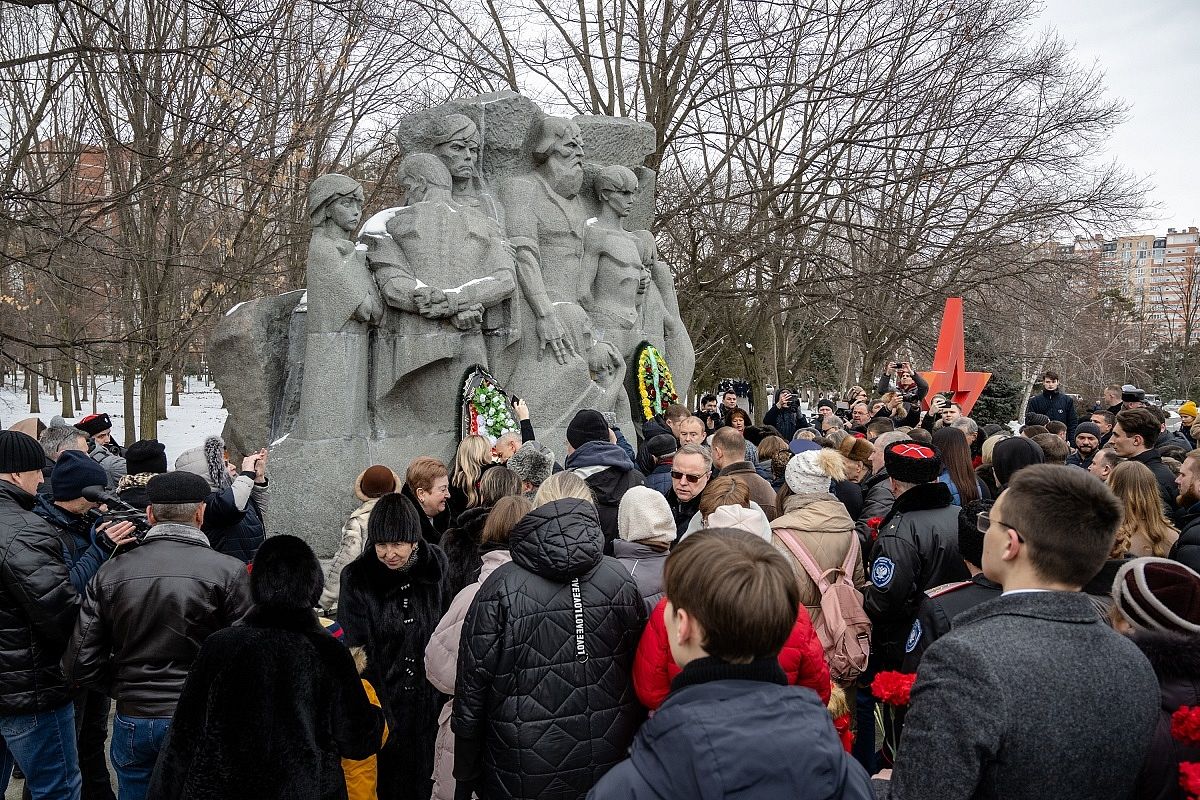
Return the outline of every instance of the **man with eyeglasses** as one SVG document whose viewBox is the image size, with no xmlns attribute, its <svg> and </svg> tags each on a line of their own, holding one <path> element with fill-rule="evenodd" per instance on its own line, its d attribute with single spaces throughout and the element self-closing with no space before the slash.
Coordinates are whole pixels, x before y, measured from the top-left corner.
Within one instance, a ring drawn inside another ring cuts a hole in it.
<svg viewBox="0 0 1200 800">
<path fill-rule="evenodd" d="M 667 496 L 677 528 L 677 541 L 681 540 L 691 520 L 699 510 L 700 496 L 709 481 L 712 468 L 712 460 L 706 447 L 698 444 L 687 444 L 680 447 L 676 452 L 671 472 L 671 488 Z"/>
<path fill-rule="evenodd" d="M 1158 719 L 1161 700 L 1157 679 L 1146 657 L 1131 640 L 1112 629 L 1082 589 L 1104 565 L 1122 517 L 1122 504 L 1102 482 L 1076 468 L 1036 463 L 1019 471 L 980 524 L 986 524 L 981 565 L 986 576 L 1004 587 L 1001 596 L 957 616 L 953 629 L 925 651 L 911 698 L 888 795 L 894 800 L 988 798 L 1079 800 L 1123 800 L 1132 796 Z"/>
</svg>

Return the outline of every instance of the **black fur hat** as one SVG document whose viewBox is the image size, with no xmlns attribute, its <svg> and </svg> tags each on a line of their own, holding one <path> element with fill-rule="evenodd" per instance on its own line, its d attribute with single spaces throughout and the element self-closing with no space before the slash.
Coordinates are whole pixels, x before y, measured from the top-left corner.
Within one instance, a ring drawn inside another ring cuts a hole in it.
<svg viewBox="0 0 1200 800">
<path fill-rule="evenodd" d="M 319 561 L 310 547 L 300 538 L 290 535 L 275 535 L 267 538 L 259 548 L 254 559 L 250 579 L 251 596 L 256 605 L 288 609 L 312 609 L 318 605 L 323 586 L 323 576 Z"/>
<path fill-rule="evenodd" d="M 388 493 L 379 498 L 368 519 L 366 552 L 373 544 L 386 543 L 420 543 L 423 539 L 420 519 L 416 508 L 406 495 L 398 493 Z"/>
</svg>

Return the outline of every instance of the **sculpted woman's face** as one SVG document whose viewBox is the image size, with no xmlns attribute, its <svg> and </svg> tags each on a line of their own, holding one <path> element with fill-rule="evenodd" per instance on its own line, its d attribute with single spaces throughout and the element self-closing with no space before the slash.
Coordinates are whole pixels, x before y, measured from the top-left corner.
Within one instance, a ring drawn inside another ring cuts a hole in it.
<svg viewBox="0 0 1200 800">
<path fill-rule="evenodd" d="M 362 203 L 353 197 L 346 196 L 334 200 L 329 207 L 329 216 L 340 229 L 352 233 L 358 226 L 361 219 Z"/>
</svg>

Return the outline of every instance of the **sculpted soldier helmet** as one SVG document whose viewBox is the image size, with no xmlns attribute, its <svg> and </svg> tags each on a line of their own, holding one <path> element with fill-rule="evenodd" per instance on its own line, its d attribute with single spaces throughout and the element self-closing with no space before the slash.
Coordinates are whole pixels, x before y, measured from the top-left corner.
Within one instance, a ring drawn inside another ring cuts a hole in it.
<svg viewBox="0 0 1200 800">
<path fill-rule="evenodd" d="M 348 176 L 334 173 L 319 176 L 311 185 L 308 198 L 307 209 L 312 225 L 320 225 L 324 220 L 323 216 L 318 217 L 325 209 L 330 202 L 343 197 L 352 197 L 360 202 L 364 202 L 364 194 L 362 186 L 359 182 Z"/>
</svg>

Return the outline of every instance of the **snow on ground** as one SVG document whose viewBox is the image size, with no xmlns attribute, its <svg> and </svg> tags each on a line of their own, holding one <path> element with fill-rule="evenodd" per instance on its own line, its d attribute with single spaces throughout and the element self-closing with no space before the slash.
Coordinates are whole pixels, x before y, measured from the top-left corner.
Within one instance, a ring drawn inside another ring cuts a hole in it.
<svg viewBox="0 0 1200 800">
<path fill-rule="evenodd" d="M 214 384 L 192 376 L 187 380 L 186 391 L 181 392 L 179 407 L 167 406 L 168 419 L 158 423 L 158 440 L 164 444 L 169 464 L 173 465 L 175 458 L 185 450 L 201 444 L 206 436 L 220 434 L 228 412 L 222 408 L 222 397 Z M 8 385 L 0 388 L 0 426 L 6 428 L 19 421 L 37 415 L 47 424 L 61 411 L 61 401 L 44 392 L 40 398 L 41 414 L 29 415 L 25 392 L 21 388 Z M 96 412 L 109 414 L 112 419 L 114 438 L 123 445 L 131 443 L 124 441 L 123 387 L 121 379 L 98 378 L 98 398 L 96 402 Z M 72 420 L 77 421 L 93 411 L 91 396 Z M 140 406 L 135 390 L 135 413 Z"/>
</svg>

